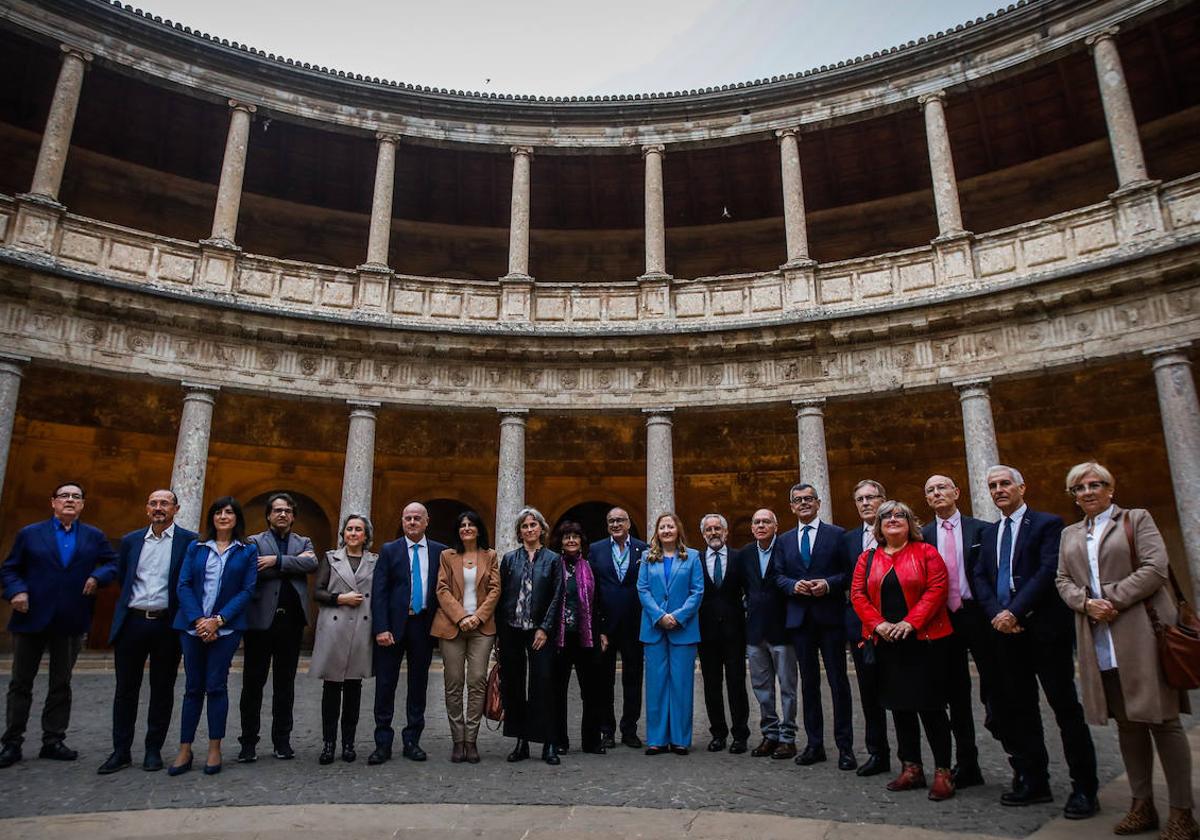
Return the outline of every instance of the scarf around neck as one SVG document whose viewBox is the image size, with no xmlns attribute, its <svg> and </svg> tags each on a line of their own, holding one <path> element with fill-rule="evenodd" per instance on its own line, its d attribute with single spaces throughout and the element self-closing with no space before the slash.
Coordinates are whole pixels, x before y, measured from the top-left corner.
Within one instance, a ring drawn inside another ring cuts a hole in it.
<svg viewBox="0 0 1200 840">
<path fill-rule="evenodd" d="M 568 570 L 573 567 L 577 584 L 579 606 L 577 624 L 581 645 L 586 648 L 594 647 L 592 628 L 592 608 L 594 585 L 594 580 L 589 562 L 580 555 L 572 556 L 568 564 L 568 555 L 564 554 L 561 559 L 563 571 L 564 589 Z M 559 612 L 558 623 L 557 645 L 560 649 L 565 646 L 566 630 L 566 606 L 564 593 L 563 604 Z"/>
</svg>

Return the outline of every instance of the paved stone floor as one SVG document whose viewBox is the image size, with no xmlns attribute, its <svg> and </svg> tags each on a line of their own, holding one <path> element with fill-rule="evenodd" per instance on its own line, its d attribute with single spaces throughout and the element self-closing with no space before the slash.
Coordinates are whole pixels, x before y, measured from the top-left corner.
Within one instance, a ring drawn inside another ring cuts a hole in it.
<svg viewBox="0 0 1200 840">
<path fill-rule="evenodd" d="M 365 686 L 358 763 L 319 767 L 319 683 L 303 674 L 298 677 L 294 761 L 277 761 L 268 755 L 252 765 L 235 764 L 239 672 L 230 676 L 233 699 L 224 772 L 212 778 L 196 772 L 177 778 L 133 768 L 104 778 L 94 772 L 110 751 L 112 674 L 94 660 L 76 674 L 73 719 L 67 742 L 81 753 L 79 762 L 66 764 L 37 759 L 36 716 L 46 689 L 43 676 L 35 689 L 35 728 L 23 762 L 0 773 L 0 818 L 81 815 L 53 824 L 78 829 L 100 825 L 137 835 L 135 815 L 113 815 L 107 821 L 95 812 L 124 812 L 151 809 L 201 809 L 197 829 L 204 827 L 204 809 L 213 806 L 317 806 L 341 803 L 401 807 L 408 816 L 383 809 L 356 811 L 364 820 L 383 820 L 393 827 L 437 813 L 460 813 L 453 809 L 411 808 L 416 805 L 556 806 L 539 818 L 548 835 L 575 806 L 597 806 L 634 829 L 645 822 L 632 809 L 672 809 L 683 822 L 694 823 L 700 814 L 744 815 L 760 837 L 777 836 L 769 817 L 789 817 L 787 824 L 812 826 L 819 836 L 851 836 L 843 824 L 880 824 L 953 833 L 1024 837 L 1053 822 L 1069 789 L 1051 712 L 1042 712 L 1049 727 L 1055 804 L 1021 809 L 1004 808 L 997 801 L 1008 772 L 999 747 L 980 729 L 981 758 L 988 785 L 964 791 L 947 803 L 931 803 L 922 792 L 891 794 L 884 789 L 885 777 L 862 779 L 829 763 L 803 768 L 791 762 L 704 752 L 708 732 L 697 672 L 696 749 L 690 756 L 649 757 L 620 745 L 606 757 L 570 753 L 556 769 L 535 761 L 511 765 L 503 761 L 511 742 L 488 730 L 480 735 L 481 765 L 451 765 L 440 672 L 431 674 L 426 732 L 422 740 L 431 760 L 418 764 L 398 757 L 382 767 L 367 767 L 365 757 L 370 748 L 372 681 Z M 1094 728 L 1102 785 L 1121 773 L 1114 729 Z M 287 828 L 273 821 L 278 808 L 255 809 L 256 836 L 274 836 Z M 1077 837 L 1107 833 L 1114 814 L 1107 813 Z M 514 809 L 499 807 L 484 822 L 512 826 Z M 13 836 L 18 826 L 49 828 L 51 823 L 0 823 L 0 836 Z M 305 810 L 317 824 L 344 811 Z M 578 700 L 572 694 L 572 733 L 578 728 Z M 169 761 L 177 731 L 177 710 L 166 754 Z M 237 812 L 228 807 L 208 814 L 227 820 Z M 753 730 L 758 716 L 751 698 Z M 732 831 L 735 821 L 714 832 Z M 134 758 L 140 762 L 140 735 Z"/>
</svg>

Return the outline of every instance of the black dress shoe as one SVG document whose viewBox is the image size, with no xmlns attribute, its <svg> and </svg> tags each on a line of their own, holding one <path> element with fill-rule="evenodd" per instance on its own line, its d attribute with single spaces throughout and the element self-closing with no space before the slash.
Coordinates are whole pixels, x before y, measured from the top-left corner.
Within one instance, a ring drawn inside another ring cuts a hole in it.
<svg viewBox="0 0 1200 840">
<path fill-rule="evenodd" d="M 959 765 L 952 768 L 951 776 L 955 789 L 960 789 L 984 785 L 985 783 L 981 770 L 977 764 L 975 765 Z"/>
<path fill-rule="evenodd" d="M 295 758 L 295 753 L 289 742 L 288 744 L 287 742 L 277 745 L 273 749 L 273 756 L 279 760 L 291 760 Z"/>
<path fill-rule="evenodd" d="M 547 765 L 556 766 L 560 765 L 561 761 L 559 757 L 557 745 L 551 743 L 543 744 L 542 755 L 542 759 Z"/>
<path fill-rule="evenodd" d="M 636 733 L 627 733 L 622 735 L 621 742 L 625 746 L 636 749 L 640 749 L 643 747 L 643 743 Z"/>
<path fill-rule="evenodd" d="M 174 765 L 174 764 L 167 768 L 167 774 L 172 777 L 179 776 L 192 770 L 194 763 L 194 753 L 183 765 Z"/>
<path fill-rule="evenodd" d="M 1076 820 L 1086 819 L 1096 815 L 1101 810 L 1096 796 L 1074 791 L 1069 797 L 1064 807 L 1063 811 L 1065 819 Z"/>
<path fill-rule="evenodd" d="M 664 746 L 652 746 L 645 748 L 645 755 L 649 756 L 653 756 L 665 754 L 670 751 L 668 747 Z"/>
<path fill-rule="evenodd" d="M 671 745 L 670 748 L 671 753 L 681 756 L 686 756 L 689 752 L 689 748 L 675 745 Z"/>
<path fill-rule="evenodd" d="M 607 754 L 607 749 L 602 742 L 601 744 L 591 747 L 584 747 L 582 752 L 590 754 L 603 755 Z"/>
<path fill-rule="evenodd" d="M 319 765 L 328 765 L 334 762 L 336 755 L 336 742 L 330 741 L 323 742 L 323 749 L 319 756 L 318 761 Z"/>
<path fill-rule="evenodd" d="M 124 755 L 114 752 L 107 759 L 98 769 L 98 775 L 106 775 L 118 772 L 131 766 L 131 756 L 127 754 Z"/>
<path fill-rule="evenodd" d="M 39 752 L 39 758 L 61 761 L 73 761 L 77 759 L 78 755 L 77 751 L 70 749 L 61 741 L 43 744 Z"/>
<path fill-rule="evenodd" d="M 818 747 L 806 746 L 802 752 L 795 759 L 795 764 L 803 766 L 807 766 L 827 760 L 826 754 L 823 747 Z"/>
<path fill-rule="evenodd" d="M 707 747 L 707 751 L 712 752 L 720 752 L 726 750 L 726 740 L 722 737 L 716 737 L 711 740 Z"/>
<path fill-rule="evenodd" d="M 427 759 L 427 755 L 423 749 L 416 743 L 405 744 L 402 750 L 402 755 L 407 758 L 413 761 L 422 762 Z"/>
<path fill-rule="evenodd" d="M 612 733 L 606 733 L 602 735 L 601 744 L 603 747 L 607 749 L 615 747 L 616 743 L 615 739 Z"/>
<path fill-rule="evenodd" d="M 517 740 L 516 745 L 507 757 L 507 761 L 511 763 L 529 759 L 530 755 L 529 745 L 526 739 L 521 738 Z"/>
<path fill-rule="evenodd" d="M 0 769 L 7 768 L 18 762 L 22 759 L 22 751 L 20 746 L 15 744 L 5 744 L 0 751 Z"/>
<path fill-rule="evenodd" d="M 206 763 L 203 768 L 203 775 L 215 775 L 220 773 L 222 769 L 222 763 L 218 762 L 217 764 L 211 765 Z"/>
<path fill-rule="evenodd" d="M 1018 785 L 1010 792 L 1003 793 L 1001 797 L 1001 804 L 1007 806 L 1014 806 L 1018 807 L 1052 802 L 1053 798 L 1048 785 L 1041 785 L 1033 788 L 1023 783 Z"/>
<path fill-rule="evenodd" d="M 355 748 L 353 744 L 343 744 L 341 756 L 343 762 L 350 763 L 356 761 L 357 755 Z"/>
<path fill-rule="evenodd" d="M 746 739 L 735 739 L 730 743 L 729 752 L 732 754 L 741 754 L 746 753 L 748 749 L 748 745 Z"/>
<path fill-rule="evenodd" d="M 857 760 L 852 751 L 840 751 L 839 755 L 838 766 L 839 770 L 846 771 L 855 770 L 858 766 Z"/>
<path fill-rule="evenodd" d="M 243 744 L 236 758 L 237 763 L 252 763 L 257 761 L 256 744 Z"/>
<path fill-rule="evenodd" d="M 367 763 L 372 766 L 384 764 L 391 759 L 391 749 L 385 747 L 377 746 L 368 757 Z"/>
<path fill-rule="evenodd" d="M 890 771 L 890 757 L 887 755 L 869 754 L 867 759 L 856 771 L 856 775 L 862 777 L 867 777 Z"/>
<path fill-rule="evenodd" d="M 570 753 L 570 743 L 568 740 L 556 745 L 558 754 L 562 755 Z"/>
<path fill-rule="evenodd" d="M 145 771 L 154 772 L 163 770 L 164 764 L 160 750 L 156 749 L 147 748 L 143 759 L 142 768 Z"/>
</svg>

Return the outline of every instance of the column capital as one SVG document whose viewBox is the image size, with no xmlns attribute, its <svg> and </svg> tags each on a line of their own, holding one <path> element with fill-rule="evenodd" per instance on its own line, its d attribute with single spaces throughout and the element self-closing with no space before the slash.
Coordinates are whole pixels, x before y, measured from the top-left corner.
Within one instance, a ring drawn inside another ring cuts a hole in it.
<svg viewBox="0 0 1200 840">
<path fill-rule="evenodd" d="M 529 409 L 521 408 L 496 408 L 497 412 L 500 417 L 501 423 L 510 422 L 518 422 L 524 425 L 530 412 Z"/>
<path fill-rule="evenodd" d="M 31 357 L 19 354 L 7 353 L 0 353 L 0 367 L 6 368 L 18 375 L 22 375 L 24 367 L 32 361 Z"/>
<path fill-rule="evenodd" d="M 1153 348 L 1143 351 L 1144 356 L 1151 358 L 1152 362 L 1152 370 L 1156 371 L 1162 368 L 1180 365 L 1189 366 L 1193 363 L 1188 356 L 1188 352 L 1192 345 L 1191 341 L 1183 341 Z"/>
<path fill-rule="evenodd" d="M 93 54 L 83 49 L 67 44 L 60 44 L 60 50 L 64 58 L 67 56 L 72 56 L 82 61 L 85 65 L 89 65 L 93 62 L 94 58 Z"/>
<path fill-rule="evenodd" d="M 349 399 L 345 401 L 350 410 L 350 416 L 368 416 L 375 417 L 377 410 L 381 407 L 382 403 L 377 401 Z"/>
<path fill-rule="evenodd" d="M 510 147 L 510 154 L 514 157 L 518 156 L 533 157 L 535 152 L 533 146 L 527 145 L 514 145 Z"/>
<path fill-rule="evenodd" d="M 1102 41 L 1115 39 L 1119 30 L 1119 26 L 1113 25 L 1099 30 L 1085 37 L 1084 42 L 1090 51 L 1094 51 L 1097 45 Z"/>
<path fill-rule="evenodd" d="M 643 158 L 651 154 L 656 154 L 661 155 L 665 153 L 665 144 L 646 144 L 641 147 L 641 151 Z"/>
<path fill-rule="evenodd" d="M 788 128 L 779 129 L 774 132 L 777 139 L 781 141 L 787 137 L 794 137 L 798 142 L 800 138 L 800 131 L 798 127 L 786 127 Z"/>
<path fill-rule="evenodd" d="M 380 143 L 389 143 L 395 145 L 401 141 L 401 135 L 396 133 L 381 131 L 377 131 L 375 134 L 375 139 Z"/>
<path fill-rule="evenodd" d="M 186 381 L 181 381 L 181 385 L 185 392 L 184 397 L 185 400 L 200 400 L 211 404 L 215 402 L 215 398 L 220 389 L 220 386 Z"/>
<path fill-rule="evenodd" d="M 240 110 L 252 115 L 257 112 L 257 106 L 253 104 L 234 99 L 229 99 L 227 102 L 229 108 L 234 111 Z"/>
<path fill-rule="evenodd" d="M 656 408 L 644 408 L 640 410 L 645 417 L 648 425 L 653 423 L 672 422 L 672 416 L 675 410 L 675 407 L 660 407 Z"/>
<path fill-rule="evenodd" d="M 989 392 L 992 381 L 992 377 L 978 377 L 972 379 L 956 381 L 952 383 L 953 387 L 959 391 L 960 399 L 966 396 L 971 396 L 981 393 L 985 394 Z"/>
<path fill-rule="evenodd" d="M 946 98 L 946 94 L 945 90 L 939 90 L 927 93 L 926 93 L 919 96 L 917 100 L 919 106 L 923 108 L 930 102 L 935 101 L 944 102 Z"/>
<path fill-rule="evenodd" d="M 823 414 L 824 408 L 827 401 L 825 397 L 818 397 L 816 398 L 809 398 L 792 400 L 791 405 L 797 410 L 797 416 L 804 414 Z"/>
</svg>

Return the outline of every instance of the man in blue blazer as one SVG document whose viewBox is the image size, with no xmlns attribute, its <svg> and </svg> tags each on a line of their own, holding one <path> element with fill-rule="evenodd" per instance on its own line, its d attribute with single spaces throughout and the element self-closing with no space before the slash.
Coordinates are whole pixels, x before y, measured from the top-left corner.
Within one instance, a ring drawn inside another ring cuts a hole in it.
<svg viewBox="0 0 1200 840">
<path fill-rule="evenodd" d="M 821 698 L 819 656 L 823 662 L 832 697 L 835 743 L 839 751 L 839 769 L 855 770 L 851 700 L 846 661 L 845 601 L 849 580 L 842 545 L 843 529 L 819 520 L 820 500 L 812 484 L 800 482 L 789 491 L 789 503 L 799 525 L 779 536 L 779 564 L 775 578 L 776 585 L 787 599 L 785 624 L 796 650 L 799 669 L 807 745 L 794 761 L 803 766 L 827 760 L 824 745 L 824 717 Z"/>
<path fill-rule="evenodd" d="M 614 746 L 617 727 L 615 712 L 616 659 L 619 653 L 622 663 L 622 712 L 619 728 L 622 743 L 633 748 L 641 748 L 643 744 L 637 733 L 641 704 L 644 657 L 643 646 L 639 638 L 641 611 L 637 590 L 638 569 L 648 544 L 630 535 L 631 518 L 623 508 L 615 507 L 608 512 L 606 519 L 609 537 L 591 544 L 588 557 L 596 580 L 596 593 L 605 621 L 605 632 L 610 644 L 601 657 L 601 731 L 605 748 Z"/>
<path fill-rule="evenodd" d="M 376 645 L 374 650 L 375 692 L 374 706 L 376 747 L 367 760 L 370 765 L 378 765 L 390 760 L 394 738 L 393 719 L 396 692 L 402 660 L 408 656 L 406 711 L 406 725 L 401 732 L 404 757 L 423 762 L 427 757 L 419 742 L 424 727 L 428 676 L 433 654 L 432 621 L 437 610 L 436 587 L 441 554 L 447 547 L 425 537 L 430 518 L 424 505 L 414 501 L 404 508 L 402 515 L 403 538 L 386 543 L 382 548 L 374 571 L 372 592 L 376 605 L 371 611 Z"/>
<path fill-rule="evenodd" d="M 13 637 L 13 663 L 7 695 L 7 728 L 1 739 L 0 768 L 8 767 L 22 759 L 21 748 L 32 705 L 32 686 L 44 652 L 49 654 L 49 685 L 42 718 L 43 737 L 40 757 L 58 760 L 75 760 L 78 754 L 64 744 L 71 708 L 71 675 L 84 636 L 91 624 L 95 591 L 116 578 L 116 555 L 102 531 L 78 521 L 85 505 L 85 489 L 75 481 L 56 486 L 50 497 L 51 519 L 21 528 L 6 560 L 0 568 L 0 582 L 13 610 L 8 629 Z"/>
<path fill-rule="evenodd" d="M 179 507 L 176 495 L 169 489 L 157 489 L 150 494 L 145 507 L 150 526 L 124 535 L 118 549 L 117 581 L 120 588 L 114 611 L 109 640 L 114 649 L 115 687 L 113 706 L 113 752 L 98 770 L 102 776 L 129 767 L 144 669 L 149 658 L 150 691 L 143 770 L 155 771 L 163 768 L 161 753 L 171 719 L 174 689 L 181 656 L 180 635 L 172 628 L 178 605 L 177 587 L 180 568 L 188 547 L 198 535 L 174 523 Z"/>
<path fill-rule="evenodd" d="M 1060 538 L 1064 525 L 1060 517 L 1030 509 L 1024 502 L 1025 483 L 1018 469 L 998 464 L 987 471 L 987 483 L 993 501 L 1002 514 L 1000 522 L 988 524 L 981 533 L 978 557 L 973 568 L 973 590 L 993 628 L 999 663 L 995 709 L 1004 745 L 1016 775 L 1013 790 L 1002 795 L 1001 804 L 1019 806 L 1052 801 L 1046 748 L 1039 701 L 1038 682 L 1055 714 L 1073 786 L 1063 812 L 1068 819 L 1088 818 L 1098 812 L 1096 751 L 1075 688 L 1073 616 L 1059 596 L 1055 586 Z"/>
</svg>

